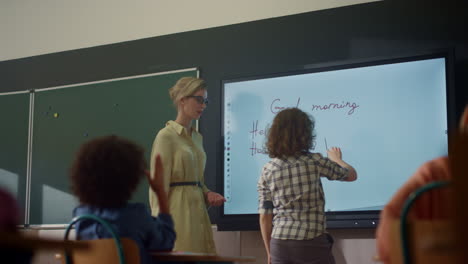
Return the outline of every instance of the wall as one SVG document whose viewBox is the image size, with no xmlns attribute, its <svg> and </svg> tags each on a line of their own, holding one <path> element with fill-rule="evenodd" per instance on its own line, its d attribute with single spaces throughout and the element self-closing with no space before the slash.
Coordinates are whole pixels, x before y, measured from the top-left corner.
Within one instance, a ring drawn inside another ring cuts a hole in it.
<svg viewBox="0 0 468 264">
<path fill-rule="evenodd" d="M 253 1 L 245 0 L 229 1 L 207 0 L 200 1 L 178 0 L 140 0 L 136 1 L 116 0 L 107 0 L 97 1 L 89 0 L 75 1 L 71 0 L 13 1 L 0 1 L 0 38 L 2 39 L 0 53 L 0 61 L 108 44 L 195 30 L 251 21 L 349 5 L 375 1 L 380 0 L 292 0 L 288 1 L 276 0 L 259 0 Z"/>
<path fill-rule="evenodd" d="M 210 188 L 216 189 L 221 187 L 220 175 L 222 171 L 221 138 L 221 80 L 236 77 L 266 74 L 293 70 L 329 62 L 344 61 L 405 54 L 443 48 L 452 48 L 455 54 L 456 100 L 457 116 L 467 101 L 468 69 L 468 42 L 465 30 L 468 26 L 465 13 L 467 1 L 421 0 L 387 0 L 382 1 L 262 20 L 155 37 L 133 41 L 5 61 L 0 62 L 0 92 L 49 87 L 183 68 L 200 67 L 202 77 L 208 81 L 210 99 L 213 103 L 200 121 L 201 132 L 206 139 L 205 148 L 208 157 L 206 173 L 207 183 Z M 337 240 L 335 254 L 339 263 L 373 263 L 370 259 L 374 254 L 373 230 L 330 230 Z M 258 232 L 229 232 L 215 235 L 223 236 L 228 242 L 218 242 L 234 244 L 233 250 L 239 247 L 239 254 L 265 256 Z M 212 218 L 217 221 L 217 212 L 213 210 Z M 35 41 L 28 39 L 32 46 Z"/>
</svg>

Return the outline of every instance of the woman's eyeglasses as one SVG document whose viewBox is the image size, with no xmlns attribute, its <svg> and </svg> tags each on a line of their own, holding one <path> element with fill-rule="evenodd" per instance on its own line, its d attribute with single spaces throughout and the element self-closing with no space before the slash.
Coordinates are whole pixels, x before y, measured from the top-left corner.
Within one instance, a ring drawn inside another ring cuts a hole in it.
<svg viewBox="0 0 468 264">
<path fill-rule="evenodd" d="M 204 98 L 203 96 L 186 96 L 189 98 L 194 98 L 199 104 L 203 104 L 208 105 L 209 102 L 208 98 Z"/>
</svg>

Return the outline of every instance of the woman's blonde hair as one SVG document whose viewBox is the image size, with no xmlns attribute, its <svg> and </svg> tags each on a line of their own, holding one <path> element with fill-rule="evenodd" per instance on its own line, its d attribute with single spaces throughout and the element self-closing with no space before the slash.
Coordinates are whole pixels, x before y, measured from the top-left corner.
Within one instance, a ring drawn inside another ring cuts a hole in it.
<svg viewBox="0 0 468 264">
<path fill-rule="evenodd" d="M 275 116 L 272 126 L 271 126 L 268 131 L 266 147 L 271 158 L 285 158 L 293 156 L 297 156 L 309 153 L 312 148 L 313 150 L 315 139 L 315 135 L 314 131 L 315 123 L 314 119 L 306 113 L 297 108 L 288 108 L 281 111 Z"/>
<path fill-rule="evenodd" d="M 206 90 L 206 84 L 204 80 L 199 78 L 191 77 L 183 77 L 178 80 L 174 86 L 169 89 L 169 95 L 171 99 L 176 107 L 181 99 L 187 96 L 190 96 L 201 90 Z"/>
</svg>

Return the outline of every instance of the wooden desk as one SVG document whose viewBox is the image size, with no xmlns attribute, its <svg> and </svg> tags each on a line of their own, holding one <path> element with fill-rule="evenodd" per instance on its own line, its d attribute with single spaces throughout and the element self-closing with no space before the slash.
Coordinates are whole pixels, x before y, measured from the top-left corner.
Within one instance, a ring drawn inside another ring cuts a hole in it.
<svg viewBox="0 0 468 264">
<path fill-rule="evenodd" d="M 79 244 L 74 241 L 68 241 L 51 239 L 47 239 L 23 235 L 20 233 L 4 232 L 0 232 L 0 247 L 5 248 L 11 248 L 31 250 L 48 249 L 74 250 L 86 249 L 89 247 L 85 244 Z"/>
<path fill-rule="evenodd" d="M 162 262 L 167 262 L 190 263 L 196 263 L 200 264 L 205 263 L 209 264 L 220 263 L 224 263 L 229 264 L 227 263 L 246 262 L 255 262 L 255 257 L 249 256 L 222 256 L 214 254 L 193 253 L 189 252 L 151 252 L 153 259 Z"/>
</svg>

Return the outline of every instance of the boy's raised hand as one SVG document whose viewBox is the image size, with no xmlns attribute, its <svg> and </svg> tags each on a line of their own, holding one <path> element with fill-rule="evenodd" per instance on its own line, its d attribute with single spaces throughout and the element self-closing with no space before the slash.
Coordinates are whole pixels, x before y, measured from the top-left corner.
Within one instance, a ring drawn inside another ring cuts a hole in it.
<svg viewBox="0 0 468 264">
<path fill-rule="evenodd" d="M 155 171 L 153 177 L 151 176 L 150 172 L 146 170 L 145 174 L 150 185 L 152 190 L 157 193 L 164 189 L 163 175 L 163 171 L 164 172 L 161 158 L 159 154 L 156 156 L 155 163 Z"/>
<path fill-rule="evenodd" d="M 337 162 L 341 160 L 342 158 L 342 153 L 340 148 L 336 147 L 333 147 L 329 149 L 328 148 L 327 152 L 329 159 L 335 162 Z"/>
<path fill-rule="evenodd" d="M 145 172 L 146 175 L 151 188 L 155 193 L 158 199 L 159 203 L 160 213 L 170 214 L 170 210 L 168 204 L 168 199 L 167 194 L 164 188 L 164 181 L 163 168 L 162 161 L 160 155 L 157 155 L 154 162 L 155 162 L 155 169 L 153 177 L 152 178 L 150 172 L 146 171 Z"/>
</svg>

